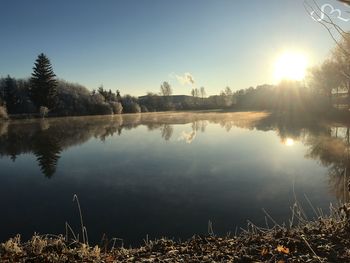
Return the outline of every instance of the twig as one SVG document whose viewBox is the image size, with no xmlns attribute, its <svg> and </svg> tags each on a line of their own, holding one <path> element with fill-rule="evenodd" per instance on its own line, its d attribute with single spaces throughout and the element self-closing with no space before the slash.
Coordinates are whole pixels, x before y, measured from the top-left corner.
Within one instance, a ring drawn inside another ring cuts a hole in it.
<svg viewBox="0 0 350 263">
<path fill-rule="evenodd" d="M 304 236 L 305 235 L 301 235 L 302 239 L 304 240 L 306 244 L 309 248 L 319 261 L 319 262 L 323 263 L 322 262 L 320 258 L 315 252 L 310 245 Z"/>
<path fill-rule="evenodd" d="M 262 210 L 271 221 L 277 226 L 281 228 L 283 228 L 270 216 L 264 208 L 262 208 Z"/>
</svg>

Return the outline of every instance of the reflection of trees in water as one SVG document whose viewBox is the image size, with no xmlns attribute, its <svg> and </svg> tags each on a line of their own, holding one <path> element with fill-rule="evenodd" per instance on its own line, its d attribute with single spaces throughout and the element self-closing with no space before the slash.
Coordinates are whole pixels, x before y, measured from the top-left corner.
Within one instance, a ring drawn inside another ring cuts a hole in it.
<svg viewBox="0 0 350 263">
<path fill-rule="evenodd" d="M 282 142 L 289 138 L 301 141 L 308 147 L 305 157 L 320 161 L 321 165 L 328 168 L 330 190 L 334 193 L 338 200 L 346 202 L 350 201 L 350 196 L 348 187 L 350 176 L 350 154 L 349 131 L 349 127 L 332 127 L 313 118 L 311 119 L 307 117 L 289 118 L 284 116 L 276 116 L 272 115 L 263 119 L 257 123 L 256 128 L 262 130 L 275 130 Z"/>
<path fill-rule="evenodd" d="M 123 129 L 130 130 L 137 127 L 139 125 L 140 125 L 142 118 L 142 114 L 140 113 L 136 114 L 127 114 L 123 116 Z"/>
<path fill-rule="evenodd" d="M 48 133 L 39 134 L 33 139 L 33 152 L 37 159 L 40 168 L 42 172 L 46 177 L 50 178 L 55 174 L 56 170 L 57 163 L 60 157 L 60 154 L 62 150 L 59 139 L 49 135 Z"/>
<path fill-rule="evenodd" d="M 39 123 L 40 127 L 40 128 L 42 131 L 47 130 L 50 126 L 50 124 L 48 120 L 46 119 L 41 119 Z"/>
<path fill-rule="evenodd" d="M 171 139 L 174 130 L 173 125 L 167 124 L 151 123 L 147 123 L 147 127 L 148 131 L 151 131 L 160 130 L 161 134 L 161 136 L 165 141 L 169 141 Z"/>
<path fill-rule="evenodd" d="M 7 134 L 8 130 L 8 122 L 0 122 L 0 136 L 2 136 L 6 134 Z"/>
<path fill-rule="evenodd" d="M 200 132 L 205 132 L 206 128 L 208 124 L 208 121 L 204 120 L 196 120 L 198 121 L 193 121 L 192 124 L 192 128 L 193 132 L 197 132 L 202 131 Z"/>
<path fill-rule="evenodd" d="M 321 164 L 328 168 L 331 189 L 335 194 L 338 199 L 344 202 L 348 202 L 350 197 L 349 192 L 348 186 L 350 177 L 350 157 L 349 128 L 345 128 L 345 133 L 338 133 L 338 127 L 331 129 L 330 128 L 328 136 L 322 136 L 312 137 L 311 135 L 307 142 L 309 149 L 307 156 L 311 158 L 320 160 Z"/>
<path fill-rule="evenodd" d="M 348 189 L 348 184 L 350 177 L 350 158 L 349 127 L 332 127 L 313 118 L 269 114 L 263 113 L 179 113 L 173 114 L 157 113 L 147 114 L 119 115 L 112 116 L 96 117 L 64 118 L 41 120 L 0 122 L 0 156 L 9 156 L 14 162 L 19 154 L 30 153 L 35 155 L 39 166 L 43 174 L 48 177 L 52 177 L 55 173 L 60 156 L 67 148 L 85 143 L 93 137 L 105 142 L 110 136 L 121 135 L 123 130 L 130 130 L 144 124 L 148 131 L 154 131 L 165 140 L 171 140 L 174 133 L 174 125 L 180 125 L 189 124 L 190 130 L 182 132 L 179 139 L 189 143 L 196 139 L 199 132 L 205 132 L 208 124 L 216 124 L 228 131 L 235 127 L 265 131 L 274 130 L 283 142 L 288 138 L 301 141 L 308 149 L 305 157 L 317 160 L 324 166 L 328 168 L 329 184 L 332 192 L 340 201 L 350 201 L 350 197 Z"/>
<path fill-rule="evenodd" d="M 163 137 L 165 141 L 171 140 L 170 139 L 173 133 L 173 126 L 171 125 L 165 124 L 161 129 L 161 133 L 162 139 Z"/>
<path fill-rule="evenodd" d="M 31 153 L 36 156 L 40 169 L 45 176 L 50 177 L 54 175 L 59 158 L 62 151 L 74 145 L 78 145 L 83 143 L 94 137 L 104 140 L 108 137 L 118 132 L 121 124 L 120 119 L 116 118 L 61 118 L 59 119 L 42 120 L 20 121 L 6 122 L 6 130 L 0 136 L 0 156 L 9 156 L 14 162 L 18 155 L 25 153 Z M 0 127 L 4 127 L 3 123 Z"/>
<path fill-rule="evenodd" d="M 339 129 L 331 129 L 327 126 L 306 118 L 286 118 L 282 116 L 270 115 L 266 113 L 177 113 L 173 114 L 157 113 L 119 115 L 98 117 L 59 118 L 55 119 L 5 122 L 0 123 L 0 156 L 10 156 L 14 161 L 19 154 L 28 153 L 35 154 L 42 172 L 48 176 L 52 176 L 55 172 L 61 153 L 69 147 L 85 143 L 91 138 L 97 138 L 102 141 L 116 134 L 121 135 L 123 130 L 133 129 L 141 125 L 145 125 L 149 131 L 160 131 L 160 136 L 165 140 L 171 140 L 174 133 L 174 124 L 191 124 L 191 131 L 183 131 L 179 139 L 190 143 L 195 139 L 198 132 L 205 132 L 209 123 L 217 124 L 229 131 L 233 126 L 248 129 L 256 129 L 264 131 L 275 130 L 282 140 L 286 138 L 291 138 L 295 140 L 300 140 L 310 148 L 306 157 L 319 160 L 325 166 L 329 167 L 329 174 L 332 182 L 338 190 L 344 176 L 348 177 L 349 166 L 348 149 L 348 131 Z"/>
<path fill-rule="evenodd" d="M 19 154 L 30 153 L 35 155 L 41 170 L 48 178 L 54 176 L 61 152 L 70 147 L 82 144 L 94 137 L 104 141 L 109 137 L 115 134 L 121 135 L 123 130 L 129 130 L 137 127 L 140 125 L 146 125 L 149 131 L 156 130 L 160 130 L 161 136 L 164 140 L 170 140 L 173 134 L 173 124 L 182 124 L 191 123 L 192 130 L 185 138 L 187 142 L 192 142 L 198 131 L 205 132 L 208 123 L 220 123 L 226 128 L 226 123 L 230 122 L 230 128 L 234 123 L 239 126 L 245 126 L 266 116 L 264 113 L 245 114 L 239 113 L 170 113 L 132 114 L 96 117 L 77 117 L 37 120 L 27 120 L 3 122 L 0 123 L 0 157 L 5 156 L 9 156 L 14 162 Z"/>
</svg>

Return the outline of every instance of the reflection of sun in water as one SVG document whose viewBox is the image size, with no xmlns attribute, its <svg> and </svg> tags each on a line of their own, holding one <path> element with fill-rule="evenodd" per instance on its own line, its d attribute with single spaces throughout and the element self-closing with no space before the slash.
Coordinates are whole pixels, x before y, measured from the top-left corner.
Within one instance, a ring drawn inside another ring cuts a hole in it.
<svg viewBox="0 0 350 263">
<path fill-rule="evenodd" d="M 293 146 L 294 144 L 294 140 L 291 138 L 287 138 L 284 140 L 284 144 L 287 146 Z"/>
<path fill-rule="evenodd" d="M 289 52 L 282 53 L 277 59 L 275 63 L 274 74 L 274 79 L 276 82 L 280 82 L 282 80 L 294 80 L 299 81 L 303 79 L 305 77 L 308 64 L 308 60 L 306 56 L 306 55 L 303 54 L 298 52 L 294 52 L 288 51 Z"/>
</svg>

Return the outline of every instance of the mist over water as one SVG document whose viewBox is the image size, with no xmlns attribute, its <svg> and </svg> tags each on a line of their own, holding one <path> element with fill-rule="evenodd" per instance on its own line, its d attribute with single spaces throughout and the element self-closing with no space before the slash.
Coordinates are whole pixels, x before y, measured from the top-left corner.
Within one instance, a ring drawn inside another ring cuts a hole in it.
<svg viewBox="0 0 350 263">
<path fill-rule="evenodd" d="M 262 112 L 237 113 L 154 113 L 99 117 L 62 118 L 43 120 L 0 122 L 0 204 L 4 212 L 0 218 L 0 240 L 4 240 L 20 232 L 25 240 L 35 232 L 55 234 L 64 233 L 66 221 L 78 232 L 79 228 L 79 216 L 76 204 L 72 202 L 73 195 L 77 194 L 81 204 L 85 224 L 92 242 L 99 242 L 103 234 L 123 239 L 125 244 L 139 245 L 147 235 L 151 238 L 166 237 L 185 240 L 195 234 L 206 234 L 209 219 L 213 224 L 214 233 L 221 235 L 235 231 L 236 227 L 245 227 L 248 219 L 256 224 L 265 226 L 265 217 L 262 207 L 278 222 L 287 222 L 290 216 L 290 207 L 297 197 L 311 219 L 313 215 L 304 195 L 316 206 L 327 211 L 330 202 L 349 200 L 347 188 L 349 162 L 349 128 L 299 119 L 283 118 Z"/>
</svg>

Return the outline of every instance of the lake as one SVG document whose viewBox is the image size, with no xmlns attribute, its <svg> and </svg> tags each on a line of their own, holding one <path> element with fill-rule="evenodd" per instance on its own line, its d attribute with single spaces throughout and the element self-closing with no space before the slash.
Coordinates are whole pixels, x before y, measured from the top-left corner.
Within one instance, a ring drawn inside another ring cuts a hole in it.
<svg viewBox="0 0 350 263">
<path fill-rule="evenodd" d="M 20 233 L 25 240 L 35 232 L 42 234 L 64 234 L 67 221 L 77 234 L 80 229 L 79 213 L 76 202 L 72 202 L 74 193 L 78 196 L 81 206 L 83 217 L 91 242 L 98 244 L 104 234 L 109 238 L 122 238 L 125 245 L 140 245 L 146 237 L 150 239 L 164 237 L 186 239 L 195 234 L 207 234 L 209 220 L 215 234 L 222 235 L 244 228 L 249 220 L 260 226 L 266 226 L 266 214 L 263 209 L 278 223 L 287 222 L 291 216 L 290 208 L 296 200 L 301 204 L 309 218 L 315 217 L 312 206 L 327 212 L 329 205 L 349 199 L 347 188 L 349 176 L 349 129 L 341 125 L 331 124 L 290 116 L 276 116 L 265 112 L 214 113 L 154 113 L 92 117 L 77 117 L 40 120 L 20 120 L 0 123 L 0 203 L 2 211 L 0 219 L 0 241 Z M 269 226 L 273 225 L 272 221 L 267 219 Z"/>
</svg>

